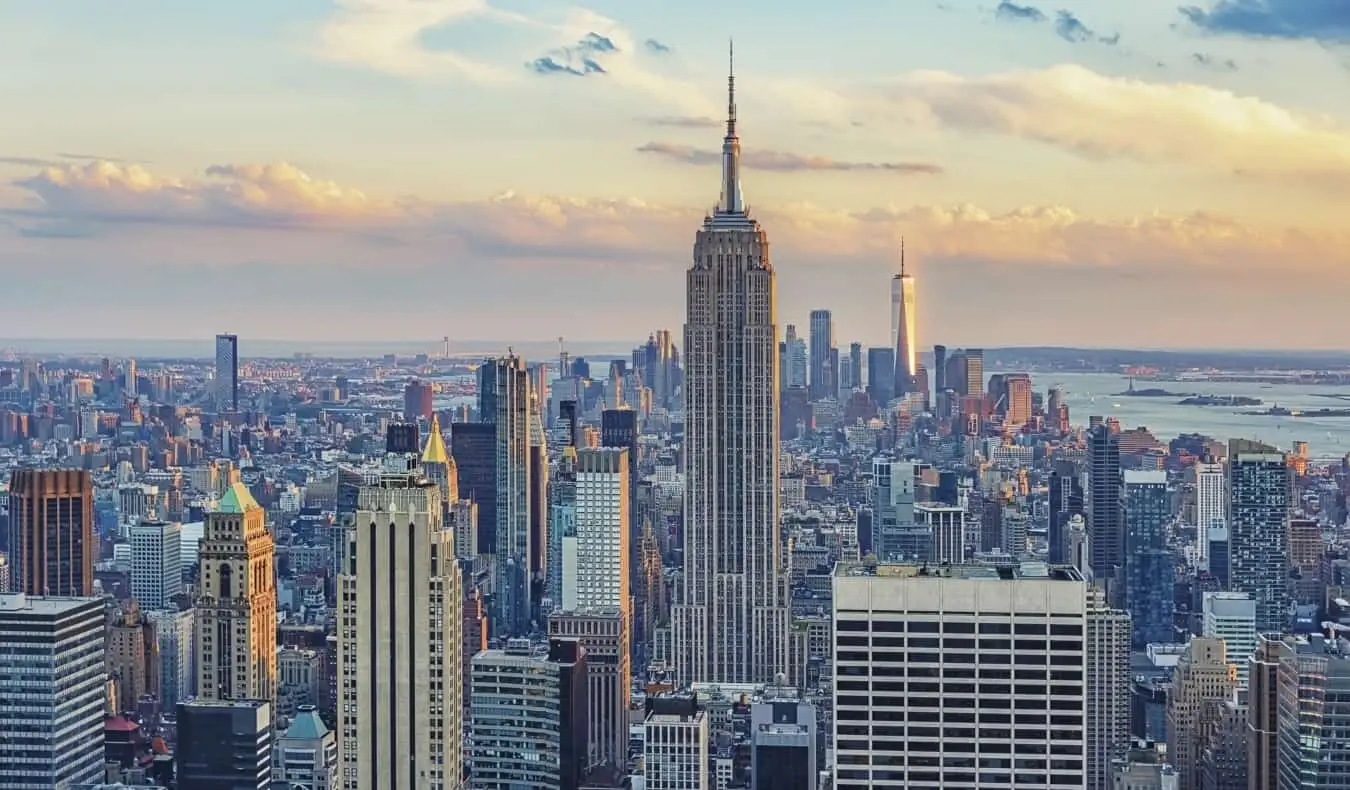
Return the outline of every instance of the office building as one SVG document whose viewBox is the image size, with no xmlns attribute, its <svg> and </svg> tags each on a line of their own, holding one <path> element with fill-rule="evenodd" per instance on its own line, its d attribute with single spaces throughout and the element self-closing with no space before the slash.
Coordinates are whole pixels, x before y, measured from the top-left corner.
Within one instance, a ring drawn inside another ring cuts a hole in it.
<svg viewBox="0 0 1350 790">
<path fill-rule="evenodd" d="M 549 559 L 550 565 L 547 577 L 547 596 L 557 609 L 576 610 L 577 574 L 577 486 L 578 448 L 569 446 L 562 449 L 558 463 L 552 470 L 553 476 L 549 491 L 550 501 Z"/>
<path fill-rule="evenodd" d="M 892 345 L 894 349 L 895 368 L 894 373 L 894 394 L 898 397 L 913 391 L 918 370 L 916 327 L 916 297 L 914 276 L 906 271 L 904 243 L 902 239 L 900 254 L 900 272 L 892 279 Z"/>
<path fill-rule="evenodd" d="M 527 639 L 509 639 L 505 649 L 483 651 L 472 659 L 472 699 L 470 732 L 470 782 L 474 790 L 578 790 L 588 764 L 587 663 L 585 651 L 578 641 L 553 638 L 546 649 L 535 649 Z"/>
<path fill-rule="evenodd" d="M 577 507 L 576 525 L 577 549 L 575 607 L 577 611 L 622 612 L 627 616 L 630 605 L 630 540 L 629 453 L 627 449 L 599 448 L 582 450 L 577 453 L 576 489 Z"/>
<path fill-rule="evenodd" d="M 632 686 L 630 634 L 632 618 L 619 611 L 579 613 L 558 611 L 548 619 L 548 636 L 552 639 L 576 640 L 584 648 L 587 668 L 586 696 L 589 766 L 606 765 L 622 770 L 627 762 L 629 737 L 629 702 Z"/>
<path fill-rule="evenodd" d="M 1086 690 L 1087 694 L 1085 744 L 1087 789 L 1092 790 L 1110 790 L 1113 765 L 1125 757 L 1130 742 L 1132 705 L 1131 636 L 1132 629 L 1130 613 L 1108 607 L 1104 594 L 1095 587 L 1088 592 Z"/>
<path fill-rule="evenodd" d="M 109 709 L 117 713 L 134 713 L 144 698 L 160 698 L 160 683 L 161 668 L 158 652 L 158 641 L 151 623 L 145 618 L 134 600 L 121 602 L 117 610 L 109 612 L 105 636 L 107 669 L 109 680 Z"/>
<path fill-rule="evenodd" d="M 127 528 L 131 548 L 131 587 L 133 596 L 145 609 L 161 609 L 176 608 L 176 598 L 183 590 L 182 573 L 181 524 L 155 520 L 144 520 Z"/>
<path fill-rule="evenodd" d="M 804 388 L 809 387 L 810 366 L 808 348 L 806 341 L 798 336 L 795 325 L 788 324 L 786 328 L 785 341 L 783 351 L 783 373 L 780 377 L 780 385 L 785 388 L 791 387 Z"/>
<path fill-rule="evenodd" d="M 1125 608 L 1131 613 L 1134 633 L 1133 640 L 1135 648 L 1142 650 L 1148 643 L 1171 643 L 1174 637 L 1173 616 L 1173 585 L 1176 579 L 1174 554 L 1167 548 L 1165 529 L 1170 516 L 1170 497 L 1167 486 L 1167 473 L 1163 471 L 1123 470 L 1122 475 L 1122 525 L 1125 535 L 1122 579 L 1124 586 L 1121 597 Z"/>
<path fill-rule="evenodd" d="M 159 684 L 161 709 L 172 710 L 179 702 L 188 700 L 196 695 L 197 670 L 195 648 L 195 610 L 166 609 L 147 612 L 146 617 L 155 634 L 159 664 Z"/>
<path fill-rule="evenodd" d="M 287 729 L 278 736 L 274 750 L 273 769 L 273 787 L 277 790 L 339 790 L 341 784 L 336 737 L 326 726 L 313 705 L 301 706 Z"/>
<path fill-rule="evenodd" d="M 893 348 L 875 348 L 868 348 L 867 381 L 867 393 L 872 400 L 880 406 L 884 406 L 895 398 L 894 382 L 895 374 L 895 357 Z"/>
<path fill-rule="evenodd" d="M 273 742 L 274 738 L 271 705 L 263 700 L 198 700 L 180 703 L 177 708 L 176 780 L 180 788 L 198 790 L 269 790 L 272 786 Z"/>
<path fill-rule="evenodd" d="M 503 358 L 486 360 L 479 369 L 479 418 L 495 426 L 494 446 L 496 502 L 495 509 L 495 603 L 494 630 L 503 635 L 523 634 L 530 630 L 531 612 L 529 569 L 532 555 L 531 505 L 530 452 L 531 424 L 535 419 L 531 396 L 530 376 L 521 358 L 513 355 Z"/>
<path fill-rule="evenodd" d="M 1084 788 L 1088 747 L 1090 642 L 1099 641 L 1090 629 L 1089 586 L 1076 569 L 1032 563 L 1006 567 L 960 566 L 938 569 L 920 565 L 839 563 L 833 578 L 835 633 L 834 662 L 835 789 L 840 790 L 959 787 Z"/>
<path fill-rule="evenodd" d="M 434 412 L 434 390 L 431 384 L 416 379 L 412 379 L 407 382 L 404 391 L 404 420 L 410 424 L 415 424 L 420 420 L 430 420 Z"/>
<path fill-rule="evenodd" d="M 932 553 L 932 534 L 923 529 L 924 541 L 909 540 L 917 530 L 915 523 L 915 463 L 908 461 L 895 461 L 885 456 L 873 460 L 870 493 L 873 516 L 873 532 L 874 550 L 879 558 L 889 561 L 928 561 Z"/>
<path fill-rule="evenodd" d="M 1256 625 L 1256 605 L 1248 594 L 1229 592 L 1204 592 L 1202 598 L 1202 636 L 1224 641 L 1227 661 L 1235 667 L 1238 687 L 1247 687 L 1250 664 L 1258 644 L 1259 636 Z"/>
<path fill-rule="evenodd" d="M 940 403 L 942 394 L 951 387 L 947 377 L 947 347 L 943 345 L 935 345 L 933 350 L 934 356 L 934 391 L 936 398 Z"/>
<path fill-rule="evenodd" d="M 848 360 L 849 360 L 850 378 L 846 385 L 849 390 L 858 390 L 864 388 L 863 369 L 863 348 L 861 343 L 855 342 L 850 344 Z"/>
<path fill-rule="evenodd" d="M 771 688 L 763 701 L 752 702 L 750 716 L 751 768 L 750 790 L 816 790 L 819 770 L 816 763 L 818 726 L 815 707 L 798 696 L 795 690 Z"/>
<path fill-rule="evenodd" d="M 638 511 L 632 504 L 636 499 L 636 490 L 640 481 L 637 412 L 632 410 L 606 410 L 601 413 L 601 446 L 607 448 L 623 448 L 627 450 L 627 499 L 630 504 L 626 524 L 629 534 L 627 545 L 630 549 L 629 566 L 636 566 L 635 550 L 641 529 Z"/>
<path fill-rule="evenodd" d="M 1174 670 L 1172 688 L 1168 696 L 1167 721 L 1167 751 L 1170 763 L 1177 769 L 1178 790 L 1199 790 L 1200 761 L 1205 735 L 1209 730 L 1206 718 L 1213 710 L 1212 701 L 1221 701 L 1230 697 L 1236 685 L 1236 669 L 1229 663 L 1223 640 L 1203 637 L 1193 637 Z"/>
<path fill-rule="evenodd" d="M 1350 758 L 1350 747 L 1345 740 L 1350 730 L 1350 662 L 1350 640 L 1342 627 L 1332 636 L 1320 634 L 1305 637 L 1285 636 L 1278 674 L 1278 772 L 1280 789 L 1327 788 L 1342 790 L 1350 786 L 1350 772 L 1346 769 Z"/>
<path fill-rule="evenodd" d="M 1118 600 L 1110 582 L 1115 574 L 1115 569 L 1123 563 L 1124 537 L 1122 523 L 1120 450 L 1117 436 L 1105 425 L 1099 423 L 1088 431 L 1088 482 L 1085 499 L 1091 572 L 1094 579 L 1108 590 L 1113 601 Z"/>
<path fill-rule="evenodd" d="M 194 605 L 196 614 L 197 692 L 201 700 L 262 700 L 271 703 L 276 699 L 276 597 L 273 540 L 266 523 L 265 512 L 242 483 L 232 484 L 219 502 L 217 510 L 207 515 L 198 550 L 201 583 Z"/>
<path fill-rule="evenodd" d="M 1286 576 L 1289 560 L 1287 524 L 1291 507 L 1292 476 L 1285 455 L 1275 452 L 1240 452 L 1230 453 L 1229 542 L 1229 576 L 1231 590 L 1249 595 L 1256 605 L 1257 630 L 1263 633 L 1284 631 L 1289 618 L 1292 601 Z"/>
<path fill-rule="evenodd" d="M 694 697 L 679 698 L 660 698 L 649 700 L 644 723 L 643 774 L 645 790 L 710 790 L 710 721 L 708 711 L 701 708 Z"/>
<path fill-rule="evenodd" d="M 45 598 L 16 593 L 0 596 L 0 696 L 0 790 L 44 790 L 101 781 L 104 775 L 104 718 L 106 685 L 104 604 L 100 598 Z"/>
<path fill-rule="evenodd" d="M 787 666 L 790 608 L 779 526 L 779 421 L 775 273 L 769 257 L 768 236 L 744 206 L 739 180 L 740 156 L 732 76 L 729 80 L 729 114 L 723 148 L 723 186 L 721 200 L 696 235 L 692 265 L 687 273 L 687 321 L 685 329 L 685 482 L 684 577 L 681 600 L 672 613 L 671 641 L 676 675 L 680 682 L 767 682 Z M 816 363 L 820 344 L 831 345 L 828 316 L 812 316 L 812 358 Z"/>
<path fill-rule="evenodd" d="M 1256 651 L 1248 662 L 1248 711 L 1246 733 L 1248 790 L 1268 790 L 1282 788 L 1279 777 L 1280 731 L 1280 673 L 1281 663 L 1289 648 L 1279 634 L 1259 635 Z"/>
<path fill-rule="evenodd" d="M 453 790 L 459 787 L 463 769 L 462 738 L 463 598 L 461 574 L 453 530 L 445 526 L 438 487 L 415 474 L 389 472 L 375 484 L 360 488 L 355 525 L 346 553 L 347 566 L 338 583 L 341 609 L 338 639 L 338 675 L 340 683 L 338 738 L 345 786 L 350 790 Z"/>
<path fill-rule="evenodd" d="M 811 311 L 810 318 L 809 352 L 810 364 L 810 390 L 812 401 L 838 398 L 838 371 L 832 314 L 829 310 L 819 309 Z M 767 249 L 764 249 L 764 257 L 767 264 Z M 748 218 L 742 211 L 740 216 Z"/>
<path fill-rule="evenodd" d="M 233 413 L 239 411 L 239 370 L 238 337 L 232 334 L 218 334 L 215 339 L 214 401 L 217 411 L 223 413 Z"/>
<path fill-rule="evenodd" d="M 1049 484 L 1048 520 L 1047 527 L 1047 559 L 1052 564 L 1062 564 L 1070 562 L 1067 555 L 1067 525 L 1069 518 L 1075 515 L 1082 515 L 1084 511 L 1084 493 L 1081 481 L 1081 476 L 1072 462 L 1056 462 L 1051 474 Z"/>
<path fill-rule="evenodd" d="M 497 519 L 496 444 L 496 426 L 492 422 L 479 423 L 454 423 L 451 427 L 451 456 L 458 472 L 457 479 L 459 496 L 476 504 L 478 523 L 476 541 L 478 554 L 495 555 Z"/>
<path fill-rule="evenodd" d="M 9 544 L 8 555 L 11 577 L 11 591 L 35 596 L 88 597 L 94 594 L 93 561 L 99 550 L 94 535 L 93 487 L 91 473 L 84 470 L 55 470 L 15 469 L 11 475 L 9 487 Z"/>
</svg>

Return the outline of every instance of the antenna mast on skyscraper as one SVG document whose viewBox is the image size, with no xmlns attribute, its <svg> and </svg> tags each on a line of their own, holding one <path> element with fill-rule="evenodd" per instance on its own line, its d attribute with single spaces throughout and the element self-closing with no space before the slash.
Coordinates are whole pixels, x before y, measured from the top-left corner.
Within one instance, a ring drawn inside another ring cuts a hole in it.
<svg viewBox="0 0 1350 790">
<path fill-rule="evenodd" d="M 900 273 L 901 277 L 904 277 L 906 273 L 905 252 L 905 243 L 903 235 L 900 238 Z"/>
</svg>

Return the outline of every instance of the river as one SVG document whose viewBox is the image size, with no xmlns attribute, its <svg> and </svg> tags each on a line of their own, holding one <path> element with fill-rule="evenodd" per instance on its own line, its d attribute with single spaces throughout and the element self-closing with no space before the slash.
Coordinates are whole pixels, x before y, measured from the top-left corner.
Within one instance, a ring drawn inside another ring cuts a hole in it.
<svg viewBox="0 0 1350 790">
<path fill-rule="evenodd" d="M 1277 405 L 1296 410 L 1350 408 L 1350 402 L 1316 396 L 1320 394 L 1342 395 L 1350 401 L 1350 386 L 1267 384 L 1236 382 L 1208 382 L 1136 381 L 1135 389 L 1158 388 L 1173 392 L 1220 396 L 1231 395 L 1259 398 L 1264 402 L 1261 407 L 1191 406 L 1176 403 L 1182 398 L 1116 396 L 1129 388 L 1129 378 L 1120 375 L 1053 372 L 1031 373 L 1034 387 L 1043 394 L 1052 386 L 1062 387 L 1073 425 L 1084 425 L 1092 414 L 1117 418 L 1123 428 L 1146 427 L 1164 443 L 1182 433 L 1199 433 L 1224 441 L 1233 438 L 1255 439 L 1289 450 L 1295 441 L 1307 441 L 1311 455 L 1322 460 L 1339 459 L 1350 452 L 1350 418 L 1271 416 L 1249 413 Z"/>
</svg>

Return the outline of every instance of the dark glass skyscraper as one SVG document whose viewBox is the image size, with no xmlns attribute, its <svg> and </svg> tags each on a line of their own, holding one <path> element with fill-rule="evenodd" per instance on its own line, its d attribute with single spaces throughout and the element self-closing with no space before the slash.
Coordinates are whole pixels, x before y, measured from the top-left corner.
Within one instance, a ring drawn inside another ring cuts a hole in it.
<svg viewBox="0 0 1350 790">
<path fill-rule="evenodd" d="M 496 427 L 491 423 L 454 423 L 451 427 L 451 453 L 457 469 L 457 480 L 460 497 L 475 502 L 478 506 L 478 528 L 477 543 L 479 554 L 496 554 L 497 506 L 496 461 Z"/>
<path fill-rule="evenodd" d="M 532 496 L 530 452 L 532 428 L 537 416 L 532 402 L 530 375 L 520 357 L 512 356 L 486 360 L 479 369 L 479 418 L 495 426 L 494 452 L 496 497 L 495 533 L 497 629 L 505 635 L 518 635 L 528 632 L 531 618 L 530 571 L 535 553 L 532 549 Z"/>
<path fill-rule="evenodd" d="M 1078 471 L 1074 464 L 1067 462 L 1059 462 L 1051 473 L 1049 484 L 1049 498 L 1047 532 L 1048 561 L 1053 564 L 1063 564 L 1068 562 L 1065 539 L 1068 519 L 1074 515 L 1081 515 L 1084 510 L 1084 493 Z"/>
<path fill-rule="evenodd" d="M 1122 500 L 1125 541 L 1122 579 L 1125 587 L 1123 598 L 1132 620 L 1132 643 L 1136 649 L 1142 649 L 1150 643 L 1169 643 L 1174 641 L 1173 616 L 1173 588 L 1175 580 L 1175 557 L 1167 547 L 1165 526 L 1170 516 L 1170 497 L 1168 492 L 1166 472 L 1126 470 L 1123 474 Z"/>
<path fill-rule="evenodd" d="M 1232 446 L 1239 452 L 1230 451 L 1229 577 L 1232 591 L 1248 593 L 1256 603 L 1257 632 L 1285 631 L 1291 600 L 1286 574 L 1289 563 L 1289 544 L 1287 527 L 1291 506 L 1292 474 L 1285 455 L 1263 447 L 1246 448 L 1236 441 Z"/>
<path fill-rule="evenodd" d="M 1088 433 L 1088 464 L 1089 480 L 1086 501 L 1089 539 L 1089 559 L 1092 572 L 1098 584 L 1108 587 L 1116 569 L 1122 563 L 1124 538 L 1121 522 L 1122 511 L 1121 500 L 1120 455 L 1118 437 L 1105 425 L 1096 425 Z"/>
<path fill-rule="evenodd" d="M 810 388 L 812 401 L 838 397 L 838 380 L 837 349 L 835 349 L 834 328 L 831 311 L 822 309 L 811 311 L 810 318 L 809 353 L 810 371 Z"/>
</svg>

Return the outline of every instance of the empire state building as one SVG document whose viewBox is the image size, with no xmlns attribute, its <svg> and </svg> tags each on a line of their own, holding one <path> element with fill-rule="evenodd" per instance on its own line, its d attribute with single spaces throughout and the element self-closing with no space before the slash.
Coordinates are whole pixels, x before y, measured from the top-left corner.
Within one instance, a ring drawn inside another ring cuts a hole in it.
<svg viewBox="0 0 1350 790">
<path fill-rule="evenodd" d="M 764 683 L 787 671 L 789 606 L 786 575 L 781 571 L 778 477 L 779 456 L 778 358 L 775 280 L 767 235 L 745 207 L 739 180 L 740 158 L 733 73 L 728 80 L 728 120 L 723 146 L 721 200 L 697 233 L 687 277 L 687 320 L 685 326 L 685 460 L 686 470 L 683 589 L 672 614 L 671 647 L 679 682 Z"/>
</svg>

